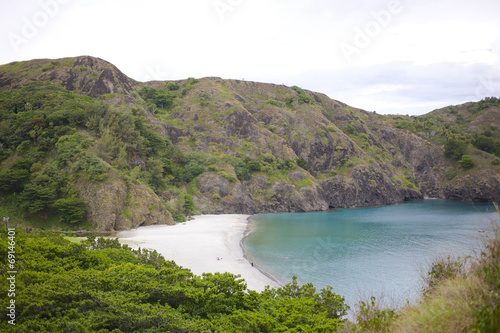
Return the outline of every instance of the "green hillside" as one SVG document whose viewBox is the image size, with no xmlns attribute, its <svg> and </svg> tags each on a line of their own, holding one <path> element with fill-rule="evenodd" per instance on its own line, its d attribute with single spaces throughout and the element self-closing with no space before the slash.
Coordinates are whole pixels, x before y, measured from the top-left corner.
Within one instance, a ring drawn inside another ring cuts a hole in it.
<svg viewBox="0 0 500 333">
<path fill-rule="evenodd" d="M 392 204 L 428 197 L 470 201 L 491 202 L 500 200 L 499 130 L 500 104 L 497 98 L 440 109 L 420 117 L 384 116 L 357 109 L 323 95 L 297 87 L 215 78 L 193 79 L 164 82 L 139 82 L 132 80 L 106 61 L 89 56 L 54 60 L 37 60 L 0 65 L 0 213 L 11 218 L 10 222 L 38 227 L 85 228 L 103 231 L 122 230 L 144 225 L 182 221 L 194 213 L 245 213 L 315 211 L 336 207 L 360 207 Z"/>
</svg>

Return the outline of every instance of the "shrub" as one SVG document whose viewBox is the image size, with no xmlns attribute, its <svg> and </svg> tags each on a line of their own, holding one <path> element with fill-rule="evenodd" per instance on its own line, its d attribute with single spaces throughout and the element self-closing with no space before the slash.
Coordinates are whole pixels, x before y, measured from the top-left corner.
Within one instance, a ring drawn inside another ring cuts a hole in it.
<svg viewBox="0 0 500 333">
<path fill-rule="evenodd" d="M 357 135 L 359 134 L 359 130 L 353 126 L 349 124 L 343 128 L 343 132 L 348 135 Z"/>
<path fill-rule="evenodd" d="M 195 204 L 193 200 L 191 195 L 187 194 L 186 194 L 184 198 L 183 210 L 185 215 L 192 215 L 194 212 L 195 208 Z"/>
<path fill-rule="evenodd" d="M 307 165 L 307 161 L 302 156 L 296 160 L 296 164 L 301 168 L 304 169 L 306 169 Z"/>
<path fill-rule="evenodd" d="M 216 172 L 218 171 L 218 167 L 214 165 L 209 165 L 207 168 L 207 170 L 212 172 Z"/>
<path fill-rule="evenodd" d="M 361 332 L 389 332 L 390 328 L 393 324 L 395 319 L 397 318 L 397 314 L 394 310 L 386 308 L 384 309 L 376 302 L 376 298 L 372 296 L 369 302 L 361 301 L 358 305 L 358 309 L 356 314 L 357 324 Z"/>
<path fill-rule="evenodd" d="M 332 133 L 335 133 L 336 131 L 335 127 L 333 126 L 327 126 L 328 131 Z"/>
<path fill-rule="evenodd" d="M 72 168 L 73 171 L 82 170 L 87 173 L 88 180 L 93 181 L 99 182 L 104 181 L 107 177 L 107 170 L 110 168 L 107 166 L 94 154 L 90 152 L 87 152 L 83 154 L 82 158 L 73 165 Z"/>
<path fill-rule="evenodd" d="M 274 100 L 276 99 L 270 98 L 272 99 L 269 99 L 265 102 L 268 104 L 279 107 L 284 107 L 285 105 L 285 103 L 280 101 Z"/>
<path fill-rule="evenodd" d="M 53 206 L 58 209 L 61 213 L 62 219 L 71 224 L 79 223 L 84 221 L 84 217 L 86 209 L 85 207 L 85 203 L 82 199 L 74 197 L 75 198 L 65 198 L 56 200 Z"/>
<path fill-rule="evenodd" d="M 314 102 L 312 98 L 302 89 L 297 86 L 292 86 L 291 89 L 293 89 L 298 95 L 298 100 L 300 104 L 307 103 L 309 104 Z"/>
<path fill-rule="evenodd" d="M 247 166 L 251 172 L 257 172 L 261 171 L 261 164 L 257 161 L 248 161 L 247 164 Z"/>
<path fill-rule="evenodd" d="M 166 85 L 167 90 L 172 91 L 177 90 L 179 89 L 179 85 L 177 83 L 173 82 L 167 82 Z"/>
<path fill-rule="evenodd" d="M 445 144 L 445 156 L 452 159 L 457 160 L 459 160 L 465 152 L 466 148 L 466 144 L 464 141 L 456 139 L 448 139 Z"/>
<path fill-rule="evenodd" d="M 459 260 L 450 256 L 444 258 L 439 258 L 434 261 L 431 265 L 431 267 L 424 279 L 423 295 L 425 296 L 429 294 L 438 284 L 447 279 L 449 279 L 463 275 L 465 272 L 464 264 Z"/>
<path fill-rule="evenodd" d="M 461 160 L 459 162 L 463 168 L 467 170 L 472 168 L 476 165 L 475 164 L 472 158 L 468 155 L 463 155 Z"/>
</svg>

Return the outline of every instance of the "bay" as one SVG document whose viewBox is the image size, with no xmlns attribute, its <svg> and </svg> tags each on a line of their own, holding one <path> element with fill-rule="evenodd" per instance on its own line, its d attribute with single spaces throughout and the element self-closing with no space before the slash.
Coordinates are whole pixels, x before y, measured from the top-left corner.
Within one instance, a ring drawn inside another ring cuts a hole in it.
<svg viewBox="0 0 500 333">
<path fill-rule="evenodd" d="M 498 223 L 499 218 L 493 205 L 439 200 L 423 200 L 391 206 L 356 209 L 337 209 L 326 212 L 262 214 L 253 216 L 249 224 L 249 231 L 242 244 L 248 258 L 260 269 L 271 275 L 283 284 L 291 281 L 293 275 L 297 276 L 299 284 L 312 282 L 318 290 L 328 285 L 332 286 L 335 292 L 346 298 L 346 303 L 352 307 L 356 302 L 374 296 L 391 306 L 400 306 L 418 299 L 422 285 L 421 276 L 436 257 L 478 255 L 484 237 L 491 233 L 493 221 Z"/>
</svg>

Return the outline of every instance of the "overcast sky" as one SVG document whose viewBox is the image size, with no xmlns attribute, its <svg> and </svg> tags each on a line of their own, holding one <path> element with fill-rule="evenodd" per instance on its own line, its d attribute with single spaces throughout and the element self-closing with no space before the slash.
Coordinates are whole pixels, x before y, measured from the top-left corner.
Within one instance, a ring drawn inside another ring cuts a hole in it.
<svg viewBox="0 0 500 333">
<path fill-rule="evenodd" d="M 386 114 L 422 114 L 441 107 L 479 100 L 487 96 L 500 97 L 500 0 L 309 0 L 140 0 L 0 0 L 0 64 L 38 58 L 57 58 L 84 55 L 99 57 L 112 63 L 130 77 L 139 81 L 183 79 L 189 77 L 217 76 L 227 79 L 240 79 L 297 86 L 322 93 L 355 107 Z"/>
</svg>

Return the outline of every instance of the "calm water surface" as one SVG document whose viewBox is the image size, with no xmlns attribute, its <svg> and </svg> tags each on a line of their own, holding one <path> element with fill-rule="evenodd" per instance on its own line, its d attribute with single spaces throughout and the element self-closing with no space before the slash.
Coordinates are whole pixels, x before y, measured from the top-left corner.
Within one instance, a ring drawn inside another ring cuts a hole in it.
<svg viewBox="0 0 500 333">
<path fill-rule="evenodd" d="M 458 256 L 473 254 L 480 249 L 481 239 L 491 231 L 491 221 L 500 221 L 493 205 L 434 200 L 426 200 L 385 207 L 357 209 L 340 209 L 327 212 L 266 214 L 253 216 L 250 223 L 250 233 L 242 242 L 248 258 L 258 267 L 272 275 L 283 283 L 288 283 L 295 274 L 301 284 L 312 282 L 318 290 L 328 285 L 332 286 L 335 292 L 344 296 L 349 305 L 354 305 L 358 299 L 367 299 L 372 295 L 382 299 L 390 305 L 403 305 L 407 300 L 411 302 L 419 298 L 420 277 L 436 257 L 451 254 Z M 480 234 L 479 230 L 487 231 Z"/>
</svg>

